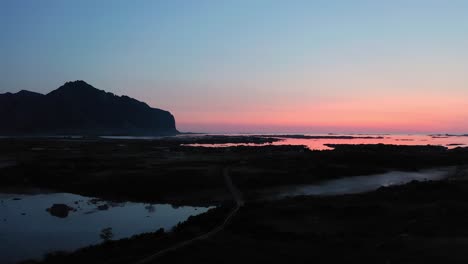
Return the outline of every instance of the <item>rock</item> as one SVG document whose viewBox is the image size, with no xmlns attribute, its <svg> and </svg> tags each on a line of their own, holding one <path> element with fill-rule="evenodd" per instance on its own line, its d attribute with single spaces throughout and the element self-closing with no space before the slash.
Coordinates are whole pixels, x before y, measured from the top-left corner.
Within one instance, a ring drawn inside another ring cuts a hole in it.
<svg viewBox="0 0 468 264">
<path fill-rule="evenodd" d="M 106 204 L 102 205 L 100 205 L 96 208 L 99 208 L 97 209 L 103 211 L 104 210 L 108 210 L 109 208 L 110 207 Z"/>
<path fill-rule="evenodd" d="M 66 218 L 68 215 L 70 211 L 74 211 L 74 208 L 69 206 L 65 204 L 53 204 L 51 208 L 45 209 L 52 215 L 61 218 Z"/>
</svg>

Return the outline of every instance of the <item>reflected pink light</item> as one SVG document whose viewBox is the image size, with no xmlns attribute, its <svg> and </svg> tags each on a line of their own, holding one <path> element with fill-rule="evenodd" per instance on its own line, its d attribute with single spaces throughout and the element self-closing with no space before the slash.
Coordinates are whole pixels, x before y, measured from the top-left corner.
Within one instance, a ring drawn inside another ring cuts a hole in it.
<svg viewBox="0 0 468 264">
<path fill-rule="evenodd" d="M 283 140 L 266 144 L 237 144 L 233 143 L 223 144 L 187 144 L 188 146 L 217 147 L 247 146 L 277 145 L 303 145 L 312 150 L 328 150 L 333 149 L 326 144 L 379 144 L 406 145 L 414 146 L 415 145 L 438 145 L 450 148 L 455 148 L 459 145 L 449 145 L 452 144 L 461 144 L 461 146 L 468 146 L 468 137 L 439 137 L 435 138 L 431 136 L 421 135 L 386 135 L 381 138 L 362 139 L 358 138 L 352 139 L 302 139 L 286 138 Z"/>
</svg>

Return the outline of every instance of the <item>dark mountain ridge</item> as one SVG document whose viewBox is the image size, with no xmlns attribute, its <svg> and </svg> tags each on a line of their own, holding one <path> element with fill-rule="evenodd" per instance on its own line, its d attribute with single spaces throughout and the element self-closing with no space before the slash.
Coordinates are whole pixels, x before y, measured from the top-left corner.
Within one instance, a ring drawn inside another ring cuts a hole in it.
<svg viewBox="0 0 468 264">
<path fill-rule="evenodd" d="M 75 81 L 66 83 L 57 89 L 45 95 L 24 90 L 17 93 L 10 93 L 0 94 L 0 135 L 13 136 L 19 135 L 23 136 L 34 135 L 113 135 L 170 135 L 177 134 L 174 116 L 170 112 L 150 107 L 145 103 L 126 96 L 119 96 L 97 89 L 83 81 Z"/>
</svg>

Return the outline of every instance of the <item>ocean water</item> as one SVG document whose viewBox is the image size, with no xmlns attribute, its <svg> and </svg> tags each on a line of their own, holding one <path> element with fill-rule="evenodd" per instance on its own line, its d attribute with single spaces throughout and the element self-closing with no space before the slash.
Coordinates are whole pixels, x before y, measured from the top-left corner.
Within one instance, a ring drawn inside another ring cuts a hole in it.
<svg viewBox="0 0 468 264">
<path fill-rule="evenodd" d="M 405 145 L 428 145 L 443 146 L 449 148 L 464 147 L 468 147 L 468 135 L 398 135 L 387 135 L 365 134 L 336 134 L 332 135 L 324 134 L 303 134 L 306 136 L 330 136 L 336 138 L 317 138 L 313 139 L 301 138 L 281 138 L 281 141 L 265 144 L 217 144 L 185 144 L 188 146 L 215 147 L 246 146 L 282 145 L 303 145 L 312 150 L 328 150 L 333 149 L 327 144 L 382 144 Z M 349 139 L 338 138 L 341 136 L 351 136 L 356 138 Z M 279 134 L 269 135 L 262 135 L 266 137 L 271 137 Z"/>
</svg>

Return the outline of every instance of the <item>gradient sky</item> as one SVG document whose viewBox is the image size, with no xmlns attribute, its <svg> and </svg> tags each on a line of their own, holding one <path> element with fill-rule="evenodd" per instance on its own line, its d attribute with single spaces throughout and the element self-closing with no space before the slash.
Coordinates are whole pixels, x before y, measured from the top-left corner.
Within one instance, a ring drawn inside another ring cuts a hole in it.
<svg viewBox="0 0 468 264">
<path fill-rule="evenodd" d="M 71 80 L 84 80 L 96 87 L 121 95 L 125 94 L 146 102 L 152 106 L 171 111 L 176 117 L 178 129 L 182 131 L 226 132 L 393 132 L 423 133 L 434 132 L 467 133 L 468 127 L 468 1 L 446 0 L 367 0 L 280 1 L 270 0 L 137 0 L 133 1 L 107 0 L 0 0 L 0 92 L 16 92 L 22 89 L 46 93 Z"/>
</svg>

